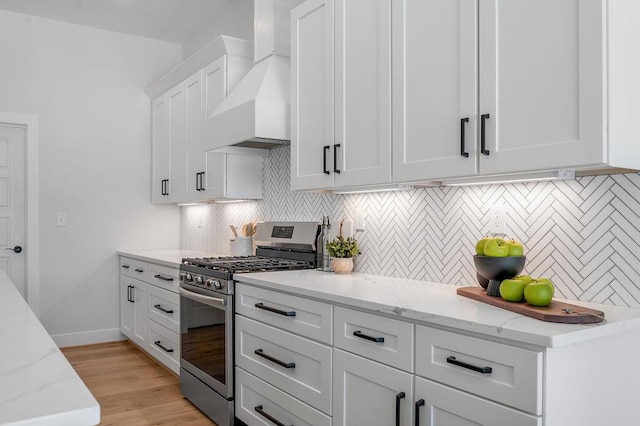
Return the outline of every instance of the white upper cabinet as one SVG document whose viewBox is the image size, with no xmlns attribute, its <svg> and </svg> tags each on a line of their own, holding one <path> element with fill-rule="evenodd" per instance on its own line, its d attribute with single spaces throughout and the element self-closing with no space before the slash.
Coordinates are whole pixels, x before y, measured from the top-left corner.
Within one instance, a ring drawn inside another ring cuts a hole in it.
<svg viewBox="0 0 640 426">
<path fill-rule="evenodd" d="M 393 20 L 394 121 L 393 140 L 393 179 L 398 182 L 425 179 L 475 175 L 478 170 L 476 139 L 477 110 L 477 2 L 473 0 L 394 0 Z"/>
<path fill-rule="evenodd" d="M 602 1 L 556 0 L 481 0 L 479 11 L 479 102 L 480 136 L 482 137 L 482 121 L 485 122 L 485 152 L 480 152 L 480 174 L 490 174 L 549 169 L 568 168 L 607 163 L 606 150 L 604 79 L 604 9 Z"/>
<path fill-rule="evenodd" d="M 168 191 L 168 184 L 170 181 L 170 146 L 168 130 L 168 117 L 167 94 L 165 93 L 152 101 L 152 201 L 154 203 L 171 203 Z"/>
<path fill-rule="evenodd" d="M 292 11 L 292 189 L 322 189 L 387 183 L 391 181 L 391 0 L 308 0 Z"/>
</svg>

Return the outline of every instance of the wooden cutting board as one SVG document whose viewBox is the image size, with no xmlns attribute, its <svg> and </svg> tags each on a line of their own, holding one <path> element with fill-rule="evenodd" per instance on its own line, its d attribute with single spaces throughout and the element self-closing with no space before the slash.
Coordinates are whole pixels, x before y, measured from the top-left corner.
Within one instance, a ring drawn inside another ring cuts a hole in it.
<svg viewBox="0 0 640 426">
<path fill-rule="evenodd" d="M 499 297 L 488 296 L 483 288 L 479 287 L 462 287 L 457 289 L 457 294 L 514 312 L 544 321 L 552 322 L 578 324 L 596 323 L 604 321 L 604 312 L 555 300 L 554 299 L 548 307 L 538 307 L 530 305 L 525 302 L 512 302 L 506 301 Z M 569 309 L 570 313 L 565 312 L 563 309 Z"/>
</svg>

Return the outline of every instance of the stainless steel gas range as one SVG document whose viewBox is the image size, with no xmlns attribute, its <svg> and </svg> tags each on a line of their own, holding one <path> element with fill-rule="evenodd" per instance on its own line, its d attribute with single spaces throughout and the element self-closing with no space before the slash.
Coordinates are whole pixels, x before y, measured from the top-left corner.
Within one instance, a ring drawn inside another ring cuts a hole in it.
<svg viewBox="0 0 640 426">
<path fill-rule="evenodd" d="M 315 267 L 316 239 L 319 231 L 317 222 L 267 222 L 258 224 L 255 238 L 256 256 L 208 258 L 184 258 L 180 270 L 181 345 L 180 382 L 182 394 L 220 426 L 234 426 L 234 311 L 234 275 L 243 273 L 282 270 L 309 269 Z"/>
</svg>

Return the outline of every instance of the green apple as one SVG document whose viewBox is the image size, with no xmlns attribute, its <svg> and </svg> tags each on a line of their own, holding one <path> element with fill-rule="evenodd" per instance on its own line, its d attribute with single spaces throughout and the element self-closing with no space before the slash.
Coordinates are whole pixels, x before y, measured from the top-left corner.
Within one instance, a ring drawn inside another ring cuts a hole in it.
<svg viewBox="0 0 640 426">
<path fill-rule="evenodd" d="M 484 250 L 485 256 L 494 257 L 508 257 L 509 249 L 505 240 L 501 238 L 491 238 L 485 245 Z"/>
<path fill-rule="evenodd" d="M 508 247 L 509 251 L 508 252 L 508 256 L 523 256 L 524 254 L 524 248 L 522 244 L 522 243 L 512 239 L 506 243 Z"/>
<path fill-rule="evenodd" d="M 475 248 L 476 254 L 480 256 L 484 256 L 485 255 L 484 248 L 486 244 L 491 238 L 489 237 L 485 237 L 477 242 Z"/>
<path fill-rule="evenodd" d="M 527 275 L 519 275 L 512 279 L 523 281 L 525 285 L 530 283 L 533 279 L 531 276 Z"/>
<path fill-rule="evenodd" d="M 535 278 L 534 281 L 538 283 L 549 285 L 552 291 L 552 295 L 554 295 L 555 291 L 555 287 L 553 283 L 550 279 L 546 278 Z"/>
<path fill-rule="evenodd" d="M 553 296 L 554 292 L 552 287 L 546 283 L 541 283 L 534 280 L 530 283 L 525 286 L 524 291 L 524 297 L 528 304 L 542 307 L 547 306 L 551 303 Z"/>
<path fill-rule="evenodd" d="M 524 291 L 527 284 L 523 280 L 513 279 L 506 279 L 501 282 L 499 289 L 500 295 L 504 300 L 514 302 L 521 302 L 524 298 Z"/>
</svg>

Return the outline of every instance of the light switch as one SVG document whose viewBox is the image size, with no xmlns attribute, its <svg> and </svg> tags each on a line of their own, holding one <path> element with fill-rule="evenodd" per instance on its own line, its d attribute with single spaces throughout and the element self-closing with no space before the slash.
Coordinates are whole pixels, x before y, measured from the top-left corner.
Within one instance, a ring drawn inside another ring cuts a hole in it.
<svg viewBox="0 0 640 426">
<path fill-rule="evenodd" d="M 66 212 L 57 212 L 57 216 L 56 223 L 57 227 L 66 227 L 67 225 L 67 216 Z"/>
</svg>

